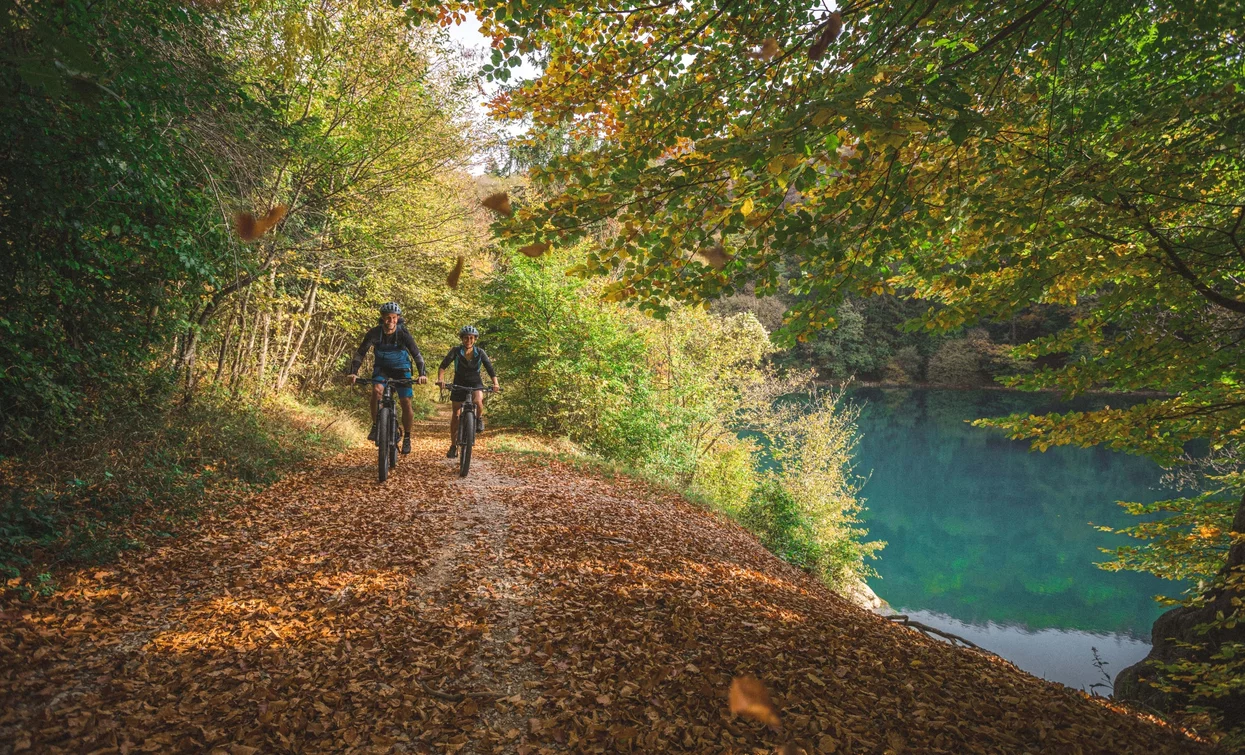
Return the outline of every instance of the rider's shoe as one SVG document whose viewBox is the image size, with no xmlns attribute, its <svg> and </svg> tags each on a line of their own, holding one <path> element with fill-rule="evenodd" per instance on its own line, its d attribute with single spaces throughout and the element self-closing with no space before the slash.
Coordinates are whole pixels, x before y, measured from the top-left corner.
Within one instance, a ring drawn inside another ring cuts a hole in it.
<svg viewBox="0 0 1245 755">
<path fill-rule="evenodd" d="M 451 444 L 446 454 L 446 458 L 456 458 L 457 454 L 457 444 Z"/>
<path fill-rule="evenodd" d="M 374 422 L 372 425 L 367 440 L 375 442 L 377 439 L 377 424 Z"/>
<path fill-rule="evenodd" d="M 476 420 L 476 433 L 482 433 L 484 428 L 484 421 L 482 416 L 478 416 Z"/>
<path fill-rule="evenodd" d="M 401 453 L 403 454 L 407 454 L 411 453 L 411 440 L 409 434 L 408 435 L 404 435 L 402 444 Z"/>
</svg>

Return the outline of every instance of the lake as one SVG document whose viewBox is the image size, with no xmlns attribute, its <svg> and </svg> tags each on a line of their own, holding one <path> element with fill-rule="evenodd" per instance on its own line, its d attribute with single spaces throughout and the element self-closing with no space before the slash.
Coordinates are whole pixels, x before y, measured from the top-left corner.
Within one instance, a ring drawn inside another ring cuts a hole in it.
<svg viewBox="0 0 1245 755">
<path fill-rule="evenodd" d="M 872 538 L 888 542 L 873 566 L 880 576 L 869 580 L 871 587 L 897 611 L 963 637 L 1002 656 L 1032 674 L 1086 690 L 1148 653 L 1150 625 L 1163 610 L 1151 596 L 1177 594 L 1181 586 L 1145 574 L 1103 571 L 1094 565 L 1109 558 L 1100 551 L 1128 541 L 1091 525 L 1123 526 L 1137 521 L 1114 503 L 1119 500 L 1152 501 L 1167 497 L 1157 486 L 1161 468 L 1147 460 L 1098 449 L 1060 448 L 1031 453 L 1027 443 L 1010 441 L 1000 431 L 971 427 L 964 420 L 1023 412 L 1089 407 L 1056 403 L 1051 396 L 1002 391 L 912 390 L 861 388 L 850 391 L 849 399 L 861 408 L 856 472 L 869 478 L 863 489 L 868 510 L 863 517 Z M 1095 650 L 1104 667 L 1095 667 Z"/>
</svg>

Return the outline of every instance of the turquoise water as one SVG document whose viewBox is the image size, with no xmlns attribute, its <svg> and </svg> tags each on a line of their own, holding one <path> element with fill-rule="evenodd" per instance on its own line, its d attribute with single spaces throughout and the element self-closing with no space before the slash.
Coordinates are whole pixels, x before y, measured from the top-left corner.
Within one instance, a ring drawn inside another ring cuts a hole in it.
<svg viewBox="0 0 1245 755">
<path fill-rule="evenodd" d="M 1181 586 L 1143 574 L 1107 572 L 1094 566 L 1108 557 L 1099 549 L 1120 545 L 1127 539 L 1097 530 L 1090 524 L 1120 526 L 1136 521 L 1113 502 L 1118 500 L 1151 501 L 1165 497 L 1157 485 L 1162 471 L 1150 461 L 1097 449 L 1061 448 L 1032 453 L 1026 443 L 1007 440 L 999 431 L 971 427 L 966 420 L 1024 411 L 1035 413 L 1068 408 L 1045 396 L 1001 391 L 855 389 L 848 397 L 861 408 L 857 472 L 869 478 L 862 491 L 869 511 L 864 516 L 871 537 L 889 543 L 873 564 L 880 577 L 869 580 L 872 588 L 896 610 L 965 637 L 1006 657 L 1030 673 L 1083 689 L 1104 680 L 1094 661 L 1095 649 L 1109 677 L 1148 652 L 1150 625 L 1163 609 L 1151 598 L 1156 594 L 1177 594 Z"/>
</svg>

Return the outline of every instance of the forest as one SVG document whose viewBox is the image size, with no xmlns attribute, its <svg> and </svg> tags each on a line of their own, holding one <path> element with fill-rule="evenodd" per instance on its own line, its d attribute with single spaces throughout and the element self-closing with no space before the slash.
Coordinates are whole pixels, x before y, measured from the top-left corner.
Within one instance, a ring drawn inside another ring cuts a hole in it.
<svg viewBox="0 0 1245 755">
<path fill-rule="evenodd" d="M 1168 474 L 1164 501 L 1123 504 L 1136 518 L 1106 569 L 1142 571 L 1193 586 L 1157 624 L 1150 658 L 1116 678 L 1114 693 L 1216 741 L 1245 738 L 1245 353 L 1245 6 L 1232 2 L 850 3 L 831 7 L 705 0 L 677 2 L 191 0 L 186 3 L 13 0 L 0 6 L 0 137 L 0 571 L 14 605 L 54 599 L 64 574 L 153 550 L 293 472 L 364 444 L 366 401 L 340 378 L 383 301 L 400 302 L 406 326 L 434 369 L 463 324 L 476 324 L 506 386 L 488 408 L 520 456 L 530 434 L 552 455 L 642 478 L 742 525 L 773 553 L 839 590 L 870 576 L 885 547 L 863 525 L 862 471 L 853 466 L 858 414 L 844 385 L 986 387 L 1105 399 L 1091 408 L 976 420 L 977 427 L 1045 449 L 1090 446 L 1154 459 Z M 487 54 L 457 44 L 449 31 L 478 21 Z M 437 390 L 416 391 L 421 416 L 437 415 Z"/>
</svg>

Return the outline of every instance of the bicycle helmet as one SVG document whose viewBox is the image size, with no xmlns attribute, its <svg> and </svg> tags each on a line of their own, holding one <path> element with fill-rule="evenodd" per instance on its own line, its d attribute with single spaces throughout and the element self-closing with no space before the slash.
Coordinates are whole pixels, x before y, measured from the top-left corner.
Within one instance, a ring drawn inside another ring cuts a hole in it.
<svg viewBox="0 0 1245 755">
<path fill-rule="evenodd" d="M 469 335 L 479 337 L 479 333 L 478 329 L 471 325 L 466 325 L 461 328 L 459 332 L 459 337 Z"/>
<path fill-rule="evenodd" d="M 390 301 L 384 304 L 380 307 L 380 314 L 383 315 L 391 313 L 401 315 L 401 309 L 398 303 Z"/>
</svg>

